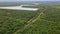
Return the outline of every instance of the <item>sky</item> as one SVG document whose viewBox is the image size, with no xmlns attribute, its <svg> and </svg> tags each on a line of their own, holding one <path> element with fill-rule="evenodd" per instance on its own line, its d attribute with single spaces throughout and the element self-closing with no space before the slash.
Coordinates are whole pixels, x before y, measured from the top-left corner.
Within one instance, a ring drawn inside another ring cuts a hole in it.
<svg viewBox="0 0 60 34">
<path fill-rule="evenodd" d="M 13 2 L 24 1 L 60 1 L 60 0 L 0 0 L 0 2 Z"/>
</svg>

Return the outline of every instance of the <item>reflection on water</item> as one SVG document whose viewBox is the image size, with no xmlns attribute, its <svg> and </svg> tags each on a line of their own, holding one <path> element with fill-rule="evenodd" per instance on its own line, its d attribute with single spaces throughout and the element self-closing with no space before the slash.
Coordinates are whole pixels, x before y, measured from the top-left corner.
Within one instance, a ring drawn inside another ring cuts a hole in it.
<svg viewBox="0 0 60 34">
<path fill-rule="evenodd" d="M 35 11 L 39 9 L 37 8 L 26 8 L 22 7 L 23 5 L 19 6 L 15 6 L 5 7 L 0 7 L 0 9 L 7 9 L 18 10 L 31 10 Z"/>
</svg>

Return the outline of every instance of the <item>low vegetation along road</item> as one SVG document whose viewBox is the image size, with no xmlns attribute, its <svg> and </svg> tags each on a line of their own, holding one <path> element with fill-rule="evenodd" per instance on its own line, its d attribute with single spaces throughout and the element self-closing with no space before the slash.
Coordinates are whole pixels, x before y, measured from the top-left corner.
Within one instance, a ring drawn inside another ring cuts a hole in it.
<svg viewBox="0 0 60 34">
<path fill-rule="evenodd" d="M 22 29 L 19 29 L 15 32 L 12 34 L 17 34 L 19 32 L 23 32 L 29 25 L 33 23 L 41 17 L 42 14 L 43 16 L 43 12 L 47 9 L 44 9 L 43 11 L 42 9 L 42 13 L 41 11 L 37 17 L 36 16 L 31 19 L 27 22 L 29 24 L 25 25 Z"/>
</svg>

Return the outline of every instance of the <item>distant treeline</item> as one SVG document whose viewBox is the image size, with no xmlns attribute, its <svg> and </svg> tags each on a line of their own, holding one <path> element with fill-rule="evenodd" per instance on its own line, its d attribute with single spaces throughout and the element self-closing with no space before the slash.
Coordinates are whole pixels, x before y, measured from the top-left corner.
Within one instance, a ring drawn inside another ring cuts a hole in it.
<svg viewBox="0 0 60 34">
<path fill-rule="evenodd" d="M 15 2 L 0 2 L 0 6 L 19 6 L 20 4 L 21 3 Z"/>
</svg>

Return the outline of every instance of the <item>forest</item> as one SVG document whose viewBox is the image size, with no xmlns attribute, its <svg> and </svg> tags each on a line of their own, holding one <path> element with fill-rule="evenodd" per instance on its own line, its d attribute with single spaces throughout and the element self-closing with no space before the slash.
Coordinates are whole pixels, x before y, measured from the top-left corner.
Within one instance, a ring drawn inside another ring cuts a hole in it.
<svg viewBox="0 0 60 34">
<path fill-rule="evenodd" d="M 54 5 L 50 6 L 49 5 L 43 5 L 43 4 L 39 5 L 39 9 L 37 11 L 25 11 L 25 10 L 5 10 L 5 9 L 0 9 L 0 34 L 60 34 L 60 8 L 57 8 L 57 6 L 54 6 Z M 58 7 L 60 7 L 58 6 Z"/>
</svg>

